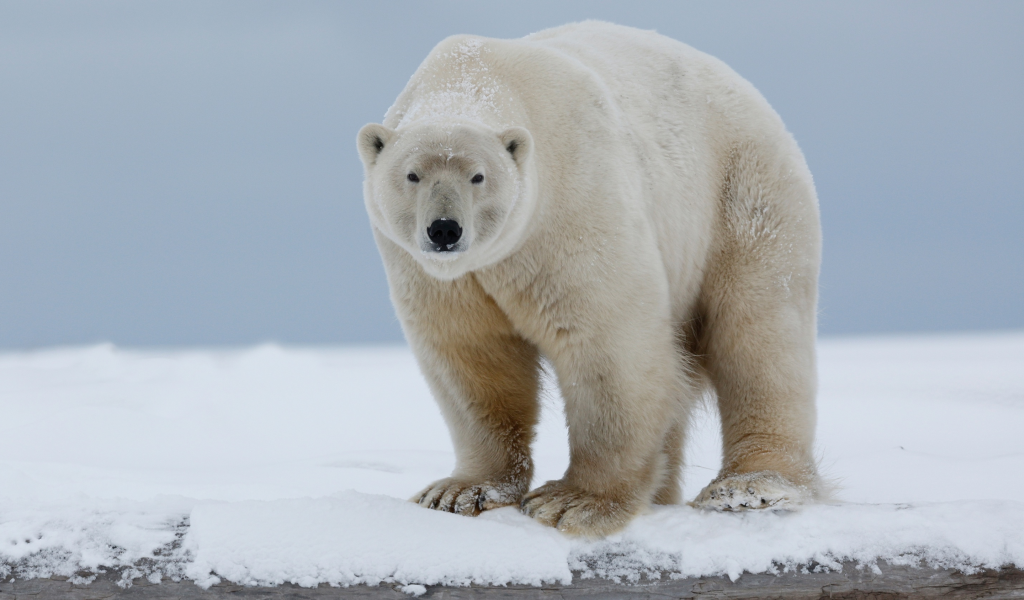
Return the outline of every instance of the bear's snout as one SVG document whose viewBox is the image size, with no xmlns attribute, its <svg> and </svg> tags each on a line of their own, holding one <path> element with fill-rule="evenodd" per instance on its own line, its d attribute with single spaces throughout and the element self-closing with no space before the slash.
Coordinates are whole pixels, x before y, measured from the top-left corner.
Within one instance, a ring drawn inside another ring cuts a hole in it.
<svg viewBox="0 0 1024 600">
<path fill-rule="evenodd" d="M 427 229 L 428 238 L 433 242 L 435 251 L 442 252 L 450 251 L 454 245 L 458 242 L 462 234 L 462 229 L 458 222 L 454 220 L 441 218 L 434 221 Z"/>
</svg>

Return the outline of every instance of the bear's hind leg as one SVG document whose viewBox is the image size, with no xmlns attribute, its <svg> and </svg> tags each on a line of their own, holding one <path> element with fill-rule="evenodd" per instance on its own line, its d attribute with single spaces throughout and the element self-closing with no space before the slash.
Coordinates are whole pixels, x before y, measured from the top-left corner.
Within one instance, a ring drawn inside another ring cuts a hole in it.
<svg viewBox="0 0 1024 600">
<path fill-rule="evenodd" d="M 718 321 L 719 331 L 712 331 L 707 347 L 710 369 L 717 394 L 723 439 L 723 463 L 719 476 L 701 492 L 693 502 L 695 506 L 720 510 L 738 510 L 776 507 L 804 502 L 815 495 L 818 479 L 812 453 L 815 423 L 815 384 L 813 340 L 807 340 L 795 331 L 787 331 L 782 323 L 753 319 L 739 319 L 729 324 Z"/>
<path fill-rule="evenodd" d="M 815 353 L 817 276 L 820 259 L 820 241 L 813 188 L 797 175 L 776 175 L 799 172 L 783 161 L 777 164 L 764 158 L 785 155 L 776 148 L 745 153 L 738 158 L 727 195 L 725 239 L 703 285 L 701 301 L 703 321 L 700 344 L 702 359 L 716 391 L 723 435 L 723 463 L 720 475 L 697 496 L 693 505 L 722 510 L 737 510 L 794 504 L 818 496 L 820 484 L 813 455 L 816 379 Z"/>
</svg>

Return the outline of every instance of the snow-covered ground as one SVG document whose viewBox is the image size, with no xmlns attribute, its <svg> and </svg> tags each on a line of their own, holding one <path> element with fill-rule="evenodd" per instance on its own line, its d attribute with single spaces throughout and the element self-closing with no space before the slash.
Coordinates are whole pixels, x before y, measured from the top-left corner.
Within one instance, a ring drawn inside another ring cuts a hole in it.
<svg viewBox="0 0 1024 600">
<path fill-rule="evenodd" d="M 834 567 L 843 559 L 905 561 L 966 568 L 1024 563 L 1024 333 L 823 340 L 820 344 L 819 450 L 824 471 L 839 482 L 841 502 L 783 513 L 706 514 L 685 506 L 659 508 L 637 519 L 625 532 L 600 541 L 573 540 L 537 524 L 509 507 L 473 519 L 426 510 L 403 501 L 430 481 L 447 475 L 454 461 L 446 429 L 407 348 L 283 348 L 270 345 L 235 351 L 134 351 L 105 346 L 0 354 L 0 577 L 6 579 L 113 569 L 125 577 L 188 577 L 205 586 L 222 578 L 245 583 L 515 583 L 568 582 L 573 571 L 632 579 L 657 570 L 689 575 L 761 572 L 815 563 Z M 559 395 L 549 389 L 536 451 L 537 483 L 561 476 L 568 459 Z M 716 473 L 719 449 L 715 414 L 705 409 L 691 434 L 684 494 L 691 499 Z"/>
</svg>

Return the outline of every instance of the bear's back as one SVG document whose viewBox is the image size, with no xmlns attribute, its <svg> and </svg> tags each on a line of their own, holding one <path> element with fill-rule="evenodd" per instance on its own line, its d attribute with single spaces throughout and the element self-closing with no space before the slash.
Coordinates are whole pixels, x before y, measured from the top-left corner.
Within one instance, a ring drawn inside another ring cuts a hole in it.
<svg viewBox="0 0 1024 600">
<path fill-rule="evenodd" d="M 598 21 L 584 21 L 542 31 L 515 41 L 562 53 L 567 60 L 576 61 L 606 88 L 614 103 L 630 121 L 630 127 L 638 129 L 654 128 L 644 133 L 651 135 L 665 134 L 667 128 L 678 135 L 680 127 L 692 128 L 695 123 L 706 123 L 720 135 L 726 129 L 743 136 L 752 128 L 785 129 L 760 92 L 723 62 L 683 43 L 655 32 Z"/>
</svg>

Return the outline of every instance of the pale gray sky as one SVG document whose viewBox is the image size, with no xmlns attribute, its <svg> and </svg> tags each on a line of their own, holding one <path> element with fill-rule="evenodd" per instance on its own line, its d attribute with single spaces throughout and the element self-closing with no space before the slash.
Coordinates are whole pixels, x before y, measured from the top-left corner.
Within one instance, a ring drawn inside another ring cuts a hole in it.
<svg viewBox="0 0 1024 600">
<path fill-rule="evenodd" d="M 65 2 L 0 0 L 0 349 L 111 341 L 123 345 L 394 342 L 402 339 L 361 202 L 361 167 L 352 141 L 361 124 L 379 120 L 423 57 L 441 38 L 458 32 L 512 38 L 570 21 L 597 18 L 659 31 L 723 59 L 764 93 L 799 140 L 817 181 L 824 229 L 825 256 L 821 281 L 822 334 L 1024 328 L 1024 3 L 1018 2 L 513 2 Z"/>
</svg>

